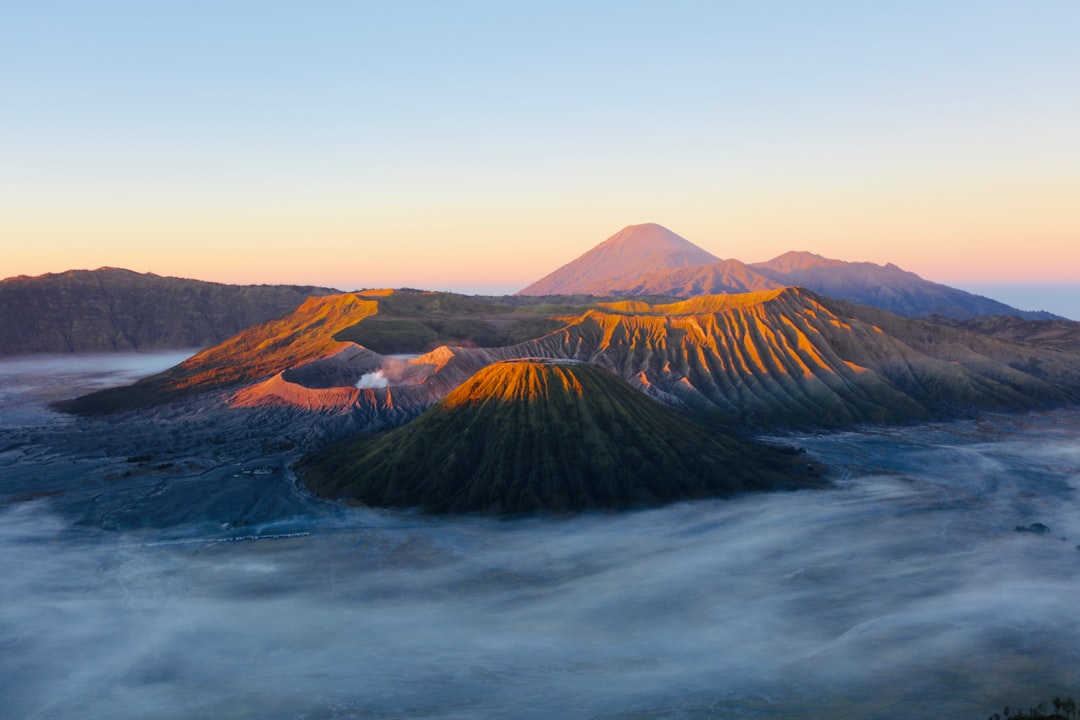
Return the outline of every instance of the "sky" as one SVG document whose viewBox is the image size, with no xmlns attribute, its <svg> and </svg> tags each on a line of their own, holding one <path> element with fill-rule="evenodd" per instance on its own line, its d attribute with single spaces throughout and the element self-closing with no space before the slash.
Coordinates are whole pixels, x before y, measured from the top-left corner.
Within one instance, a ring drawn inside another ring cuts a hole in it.
<svg viewBox="0 0 1080 720">
<path fill-rule="evenodd" d="M 1057 303 L 1080 293 L 1080 2 L 558 2 L 141 2 L 0 2 L 0 277 L 109 266 L 216 281 L 319 284 L 342 288 L 402 286 L 494 293 L 518 290 L 632 223 L 657 222 L 721 257 L 760 262 L 794 248 L 852 261 L 892 262 L 929 279 L 968 288 L 1062 287 Z"/>
</svg>

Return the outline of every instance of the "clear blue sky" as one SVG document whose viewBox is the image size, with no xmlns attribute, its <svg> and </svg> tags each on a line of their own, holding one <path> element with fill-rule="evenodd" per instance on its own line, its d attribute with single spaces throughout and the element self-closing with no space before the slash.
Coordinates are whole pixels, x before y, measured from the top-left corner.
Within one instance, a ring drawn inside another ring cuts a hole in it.
<svg viewBox="0 0 1080 720">
<path fill-rule="evenodd" d="M 228 281 L 307 282 L 343 286 L 402 285 L 515 290 L 581 253 L 629 223 L 657 221 L 718 255 L 756 262 L 795 248 L 851 260 L 891 261 L 932 279 L 947 282 L 1080 281 L 1080 2 L 543 2 L 183 2 L 5 3 L 0 22 L 0 276 L 106 265 Z"/>
</svg>

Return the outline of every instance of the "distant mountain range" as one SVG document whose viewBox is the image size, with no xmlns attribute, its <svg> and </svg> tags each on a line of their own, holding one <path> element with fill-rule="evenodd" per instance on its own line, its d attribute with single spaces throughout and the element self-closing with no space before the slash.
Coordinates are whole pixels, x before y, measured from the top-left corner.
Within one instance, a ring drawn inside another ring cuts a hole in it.
<svg viewBox="0 0 1080 720">
<path fill-rule="evenodd" d="M 17 276 L 0 281 L 0 355 L 47 353 L 105 352 L 213 346 L 251 326 L 291 313 L 307 298 L 340 292 L 329 288 L 283 285 L 232 285 L 161 276 L 113 268 L 77 270 L 34 277 Z"/>
<path fill-rule="evenodd" d="M 686 298 L 702 295 L 768 290 L 797 285 L 825 296 L 876 307 L 907 317 L 938 316 L 961 320 L 984 315 L 1011 315 L 1027 319 L 1062 319 L 1050 313 L 1022 311 L 994 300 L 925 280 L 892 264 L 883 266 L 872 263 L 832 260 L 807 252 L 789 252 L 767 262 L 748 264 L 732 259 L 722 260 L 658 224 L 630 225 L 589 251 L 520 291 L 520 295 L 534 296 L 587 294 L 601 297 L 662 296 Z"/>
<path fill-rule="evenodd" d="M 494 308 L 552 304 L 580 306 L 601 297 L 685 298 L 723 293 L 755 292 L 797 285 L 825 296 L 880 308 L 908 317 L 933 317 L 949 323 L 990 315 L 1005 315 L 1032 320 L 1065 320 L 1050 313 L 1021 311 L 997 301 L 932 282 L 892 265 L 831 260 L 806 252 L 789 252 L 768 262 L 747 264 L 734 259 L 722 260 L 658 224 L 645 224 L 626 227 L 588 252 L 519 292 L 516 301 L 473 298 Z M 112 352 L 213 346 L 245 329 L 292 312 L 308 298 L 335 294 L 339 291 L 325 287 L 281 285 L 232 285 L 161 276 L 114 268 L 102 268 L 31 277 L 20 276 L 0 280 L 0 356 L 40 353 Z M 474 315 L 465 320 L 440 310 L 433 315 L 409 311 L 396 296 L 358 337 L 344 337 L 378 352 L 395 352 L 396 342 L 423 332 L 430 347 L 462 341 L 485 346 L 514 343 L 557 325 L 535 313 L 530 317 L 512 311 L 505 318 L 487 317 L 476 327 Z M 1013 328 L 1011 337 L 1039 336 L 1039 331 Z M 558 300 L 542 300 L 547 296 L 560 296 Z"/>
</svg>

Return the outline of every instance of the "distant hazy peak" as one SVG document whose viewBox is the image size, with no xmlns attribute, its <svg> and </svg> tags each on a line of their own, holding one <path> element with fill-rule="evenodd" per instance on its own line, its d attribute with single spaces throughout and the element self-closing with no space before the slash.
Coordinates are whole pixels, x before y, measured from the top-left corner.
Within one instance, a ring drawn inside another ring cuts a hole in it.
<svg viewBox="0 0 1080 720">
<path fill-rule="evenodd" d="M 617 246 L 624 250 L 634 249 L 642 252 L 644 256 L 658 252 L 681 251 L 694 251 L 708 255 L 715 260 L 719 259 L 711 255 L 694 244 L 663 226 L 655 223 L 642 223 L 644 224 L 628 225 L 598 245 L 594 249 Z"/>
<path fill-rule="evenodd" d="M 7 283 L 13 281 L 26 281 L 47 280 L 61 278 L 73 278 L 103 276 L 127 276 L 131 277 L 140 276 L 155 278 L 161 277 L 150 273 L 140 273 L 128 269 L 109 266 L 103 266 L 94 270 L 86 269 L 71 269 L 59 272 L 50 272 L 32 276 L 23 274 L 3 278 L 0 282 Z"/>
<path fill-rule="evenodd" d="M 769 261 L 750 264 L 750 267 L 767 274 L 774 279 L 778 279 L 785 275 L 788 282 L 793 283 L 801 278 L 819 275 L 821 270 L 831 275 L 837 271 L 845 274 L 852 273 L 864 276 L 876 276 L 880 278 L 899 276 L 929 283 L 915 273 L 905 270 L 891 262 L 883 265 L 867 261 L 847 261 L 828 258 L 806 251 L 789 251 Z"/>
<path fill-rule="evenodd" d="M 639 277 L 643 275 L 676 268 L 691 267 L 718 262 L 720 259 L 664 227 L 653 222 L 627 226 L 573 261 L 565 265 L 518 293 L 524 295 L 540 295 L 585 293 L 604 294 L 609 280 Z M 601 286 L 595 285 L 598 279 L 603 281 Z"/>
<path fill-rule="evenodd" d="M 596 270 L 616 271 L 619 275 L 629 270 L 639 272 L 646 266 L 655 270 L 669 268 L 694 266 L 719 261 L 716 257 L 682 237 L 662 226 L 654 223 L 627 226 L 583 255 L 578 261 L 589 259 Z"/>
<path fill-rule="evenodd" d="M 762 268 L 785 273 L 817 267 L 835 267 L 850 264 L 844 261 L 827 258 L 817 254 L 806 251 L 788 251 L 777 257 L 765 262 L 751 263 L 750 267 Z"/>
<path fill-rule="evenodd" d="M 1005 314 L 1034 319 L 1057 319 L 1049 313 L 1028 313 L 993 300 L 926 280 L 891 263 L 850 262 L 828 258 L 806 251 L 790 251 L 768 261 L 746 265 L 734 259 L 722 260 L 658 224 L 629 225 L 583 255 L 520 291 L 519 295 L 665 296 L 686 297 L 732 292 L 758 291 L 793 285 L 803 286 L 821 295 L 877 307 L 909 317 L 933 315 L 962 319 L 983 315 Z"/>
</svg>

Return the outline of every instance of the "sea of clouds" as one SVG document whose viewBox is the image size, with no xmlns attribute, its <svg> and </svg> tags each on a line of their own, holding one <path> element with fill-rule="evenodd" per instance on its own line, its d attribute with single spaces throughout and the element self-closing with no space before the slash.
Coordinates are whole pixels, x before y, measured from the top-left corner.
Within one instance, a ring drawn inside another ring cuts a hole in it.
<svg viewBox="0 0 1080 720">
<path fill-rule="evenodd" d="M 1006 704 L 1026 706 L 1080 688 L 1080 419 L 1061 412 L 790 438 L 833 468 L 837 488 L 684 503 L 640 512 L 506 520 L 344 508 L 330 502 L 269 523 L 227 530 L 206 523 L 119 532 L 82 526 L 55 512 L 48 499 L 0 505 L 0 693 L 9 718 L 346 718 L 361 717 L 686 718 L 985 717 Z"/>
</svg>

